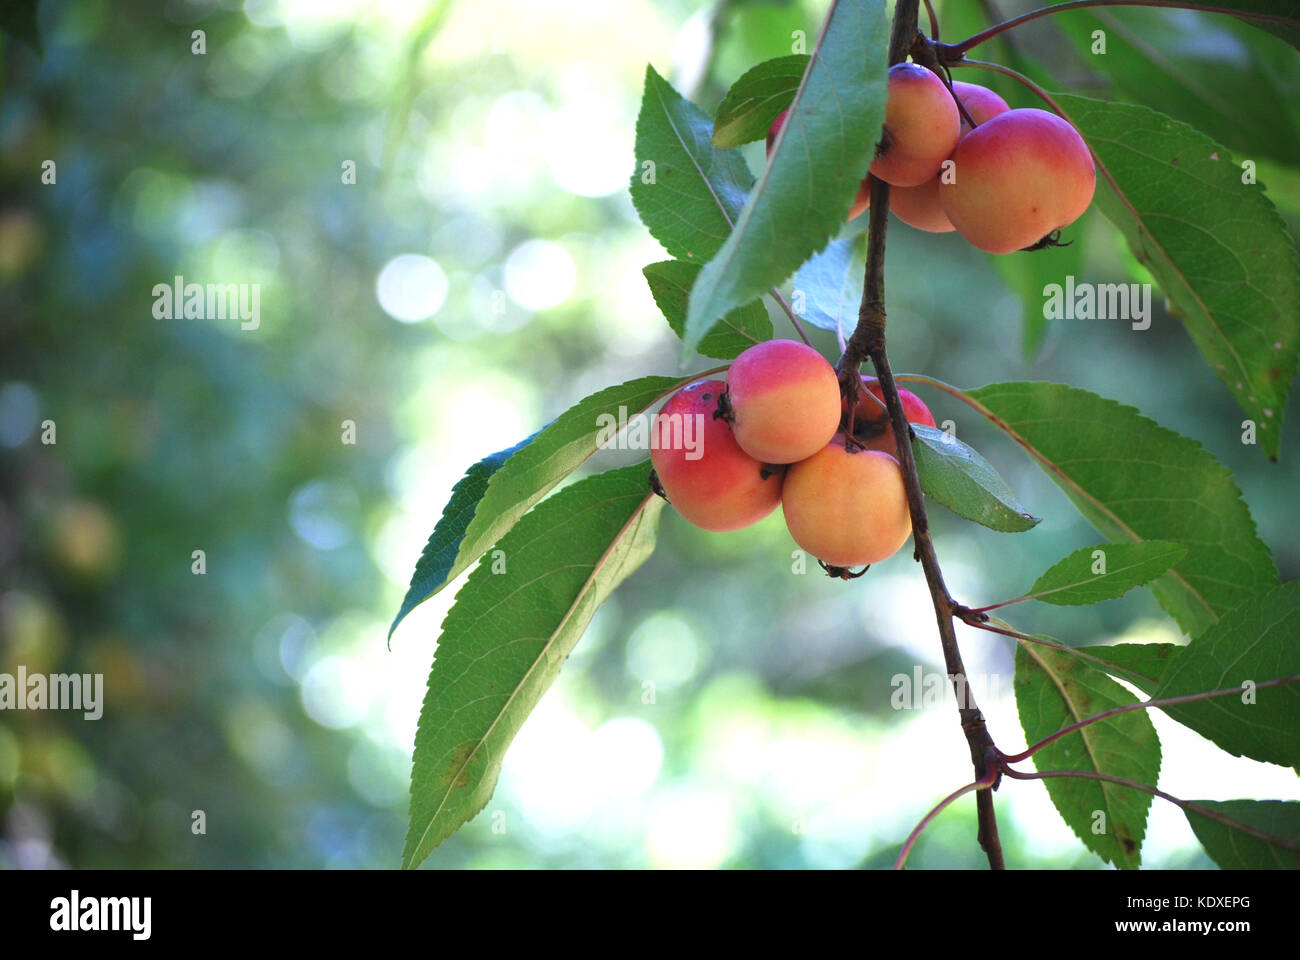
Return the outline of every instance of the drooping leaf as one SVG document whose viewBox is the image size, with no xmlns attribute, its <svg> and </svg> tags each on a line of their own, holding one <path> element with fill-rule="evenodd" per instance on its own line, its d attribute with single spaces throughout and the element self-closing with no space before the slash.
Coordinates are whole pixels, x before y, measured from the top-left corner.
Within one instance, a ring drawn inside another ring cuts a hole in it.
<svg viewBox="0 0 1300 960">
<path fill-rule="evenodd" d="M 1172 717 L 1232 754 L 1287 766 L 1300 765 L 1300 682 L 1260 689 L 1252 686 L 1268 681 L 1300 676 L 1300 581 L 1291 581 L 1242 604 L 1202 634 L 1193 638 L 1164 672 L 1154 697 L 1160 699 L 1230 688 L 1242 688 L 1241 695 L 1228 695 L 1162 708 Z"/>
<path fill-rule="evenodd" d="M 1002 532 L 1024 532 L 1041 521 L 1027 512 L 1004 481 L 980 454 L 968 445 L 943 431 L 921 424 L 911 424 L 916 440 L 912 448 L 923 493 L 965 518 Z"/>
<path fill-rule="evenodd" d="M 1237 605 L 1274 587 L 1278 578 L 1270 552 L 1256 534 L 1254 523 L 1231 474 L 1196 442 L 1160 426 L 1131 408 L 1080 389 L 1047 382 L 997 383 L 968 392 L 965 398 L 1022 446 L 1073 501 L 1084 517 L 1110 541 L 1166 540 L 1186 545 L 1187 556 L 1151 585 L 1157 598 L 1189 636 L 1200 632 Z"/>
<path fill-rule="evenodd" d="M 1300 9 L 1295 0 L 1215 0 L 1213 6 L 1225 11 L 1232 11 L 1243 22 L 1280 37 L 1300 51 Z"/>
<path fill-rule="evenodd" d="M 1296 53 L 1229 16 L 1196 16 L 1184 10 L 1134 7 L 1122 11 L 1104 8 L 1084 10 L 1057 19 L 1054 25 L 1070 38 L 1089 66 L 1110 81 L 1117 96 L 1105 97 L 1138 103 L 1190 125 L 1229 148 L 1256 157 L 1262 155 L 1287 164 L 1300 154 L 1300 134 L 1295 119 L 1295 109 L 1270 57 L 1270 52 L 1291 59 Z M 1093 55 L 1098 30 L 1105 32 L 1105 55 Z"/>
<path fill-rule="evenodd" d="M 1041 575 L 1026 594 L 1026 598 L 1059 605 L 1085 605 L 1119 597 L 1133 588 L 1147 583 L 1166 572 L 1186 555 L 1187 549 L 1180 544 L 1163 541 L 1141 541 L 1137 542 L 1104 544 L 1079 549 L 1055 564 Z"/>
<path fill-rule="evenodd" d="M 1018 711 L 1027 741 L 1033 744 L 1086 717 L 1138 701 L 1104 672 L 1081 658 L 1042 645 L 1021 643 L 1016 649 L 1014 686 Z M 1061 817 L 1090 850 L 1119 868 L 1137 869 L 1152 795 L 1118 784 L 1088 779 L 1060 777 L 1043 779 L 1049 794 Z M 1074 770 L 1120 777 L 1151 785 L 1157 784 L 1161 760 L 1160 744 L 1154 726 L 1144 710 L 1134 710 L 1092 723 L 1041 748 L 1032 758 L 1038 770 Z"/>
<path fill-rule="evenodd" d="M 1276 800 L 1243 800 L 1219 801 L 1197 800 L 1192 803 L 1235 821 L 1232 825 L 1212 818 L 1198 811 L 1184 808 L 1184 812 L 1191 827 L 1209 856 L 1223 869 L 1300 869 L 1300 802 Z M 1268 836 L 1263 837 L 1238 825 L 1243 825 Z"/>
<path fill-rule="evenodd" d="M 1149 696 L 1158 687 L 1162 674 L 1170 662 L 1184 647 L 1171 643 L 1129 643 L 1086 645 L 1074 648 L 1079 652 L 1104 660 L 1107 665 L 1101 668 L 1127 681 Z"/>
<path fill-rule="evenodd" d="M 795 54 L 762 62 L 744 73 L 732 86 L 720 104 L 715 114 L 712 140 L 717 147 L 734 147 L 765 138 L 773 121 L 793 100 L 809 61 L 806 54 Z"/>
<path fill-rule="evenodd" d="M 711 141 L 712 121 L 703 110 L 681 97 L 652 67 L 647 67 L 644 92 L 637 124 L 635 150 L 637 165 L 632 177 L 630 190 L 633 203 L 649 233 L 676 259 L 702 263 L 713 257 L 731 232 L 754 180 L 739 150 L 716 148 Z"/>
<path fill-rule="evenodd" d="M 528 509 L 596 452 L 599 444 L 611 438 L 622 411 L 630 418 L 697 377 L 674 378 L 650 376 L 613 386 L 585 398 L 520 445 L 493 455 L 471 468 L 457 486 L 419 561 L 400 610 L 389 631 L 389 636 L 411 610 L 439 591 L 506 533 Z"/>
<path fill-rule="evenodd" d="M 1094 150 L 1100 162 L 1096 204 L 1125 237 L 1136 258 L 1151 271 L 1208 363 L 1255 423 L 1260 446 L 1271 459 L 1278 456 L 1283 411 L 1300 352 L 1300 263 L 1293 238 L 1259 183 L 1243 183 L 1243 169 L 1225 149 L 1193 128 L 1144 107 L 1060 94 L 1058 104 Z"/>
<path fill-rule="evenodd" d="M 514 446 L 489 455 L 470 467 L 452 489 L 452 494 L 416 566 L 402 605 L 389 630 L 389 637 L 410 611 L 436 592 L 451 578 L 465 533 L 486 490 L 491 477 L 510 457 L 532 441 L 537 433 Z"/>
<path fill-rule="evenodd" d="M 886 90 L 887 30 L 883 0 L 835 0 L 811 57 L 810 65 L 762 174 L 752 190 L 730 236 L 702 272 L 691 293 L 685 344 L 688 349 L 723 315 L 790 277 L 799 265 L 825 246 L 843 224 L 882 131 Z"/>
<path fill-rule="evenodd" d="M 773 326 L 762 301 L 754 301 L 729 312 L 701 341 L 696 349 L 705 356 L 730 360 L 752 345 L 773 338 Z M 675 333 L 680 337 L 684 331 L 687 305 L 690 289 L 701 269 L 700 265 L 680 260 L 670 260 L 647 265 L 643 271 L 656 303 Z"/>
<path fill-rule="evenodd" d="M 851 335 L 856 325 L 864 280 L 863 266 L 856 259 L 864 245 L 864 234 L 838 238 L 799 267 L 792 286 L 791 304 L 796 315 L 819 328 L 841 332 L 846 340 Z"/>
<path fill-rule="evenodd" d="M 555 495 L 526 516 L 497 544 L 504 571 L 486 560 L 471 574 L 444 621 L 417 730 L 412 773 L 410 823 L 403 854 L 403 867 L 416 867 L 434 848 L 483 808 L 492 795 L 506 750 L 532 709 L 550 686 L 598 606 L 653 551 L 657 518 L 664 502 L 647 490 L 648 462 L 584 479 Z"/>
</svg>

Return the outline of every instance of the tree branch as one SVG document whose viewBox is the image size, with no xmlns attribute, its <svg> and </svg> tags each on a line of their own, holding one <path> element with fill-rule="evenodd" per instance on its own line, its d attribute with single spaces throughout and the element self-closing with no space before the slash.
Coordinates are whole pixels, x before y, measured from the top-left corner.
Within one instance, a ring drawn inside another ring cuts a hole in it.
<svg viewBox="0 0 1300 960">
<path fill-rule="evenodd" d="M 931 540 L 922 492 L 912 451 L 912 437 L 889 363 L 885 343 L 884 260 L 890 186 L 876 179 L 872 185 L 863 298 L 860 305 L 858 323 L 837 366 L 842 388 L 851 401 L 860 391 L 859 367 L 869 357 L 876 371 L 894 431 L 906 487 L 917 560 L 921 561 L 933 603 L 946 667 L 957 694 L 962 728 L 969 745 L 977 783 L 989 783 L 995 790 L 1001 770 L 1000 755 L 987 730 L 982 714 L 971 695 L 955 634 L 953 615 L 959 607 L 947 591 Z M 889 66 L 903 62 L 915 46 L 927 43 L 918 30 L 918 0 L 897 0 L 889 49 Z M 979 840 L 992 869 L 1005 869 L 991 791 L 985 788 L 977 793 Z"/>
</svg>

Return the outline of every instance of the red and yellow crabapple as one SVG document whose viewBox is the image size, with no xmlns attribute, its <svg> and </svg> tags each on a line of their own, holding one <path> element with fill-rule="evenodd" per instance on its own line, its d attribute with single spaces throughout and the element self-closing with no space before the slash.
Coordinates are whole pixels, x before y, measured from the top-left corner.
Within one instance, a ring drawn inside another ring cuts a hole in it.
<svg viewBox="0 0 1300 960">
<path fill-rule="evenodd" d="M 1095 171 L 1089 148 L 1071 124 L 1055 114 L 1033 108 L 1009 110 L 980 125 L 960 141 L 953 155 L 955 182 L 940 182 L 939 191 L 942 208 L 958 232 L 974 246 L 991 253 L 1009 253 L 1036 245 L 1041 240 L 1078 219 L 1091 203 L 1095 188 Z"/>
<path fill-rule="evenodd" d="M 651 461 L 668 501 L 688 522 L 710 531 L 730 531 L 752 524 L 772 513 L 781 499 L 782 471 L 769 469 L 740 449 L 726 420 L 716 416 L 718 399 L 728 386 L 723 380 L 703 380 L 687 385 L 671 397 L 656 416 Z"/>
<path fill-rule="evenodd" d="M 903 475 L 897 459 L 888 453 L 863 448 L 840 432 L 816 454 L 789 467 L 784 481 L 782 503 L 786 524 L 796 544 L 826 564 L 846 568 L 877 563 L 896 553 L 912 532 Z"/>
<path fill-rule="evenodd" d="M 894 186 L 917 186 L 937 174 L 943 161 L 951 155 L 960 135 L 960 114 L 946 85 L 931 71 L 915 63 L 900 63 L 890 68 L 883 138 L 876 156 L 870 166 L 870 173 Z"/>
<path fill-rule="evenodd" d="M 814 349 L 796 341 L 778 339 L 756 344 L 736 357 L 727 373 L 727 399 L 734 435 L 741 449 L 758 461 L 768 464 L 785 464 L 804 459 L 822 448 L 837 430 L 841 411 L 841 400 L 837 377 L 830 363 Z"/>
</svg>

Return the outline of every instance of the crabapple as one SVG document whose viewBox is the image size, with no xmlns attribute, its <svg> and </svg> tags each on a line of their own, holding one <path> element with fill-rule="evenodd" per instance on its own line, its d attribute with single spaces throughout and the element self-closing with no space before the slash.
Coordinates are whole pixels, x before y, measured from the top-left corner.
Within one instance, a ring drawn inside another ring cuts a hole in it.
<svg viewBox="0 0 1300 960">
<path fill-rule="evenodd" d="M 893 430 L 884 403 L 883 391 L 876 377 L 862 376 L 863 388 L 854 411 L 854 433 L 859 441 L 871 449 L 897 454 Z M 914 393 L 902 387 L 897 387 L 906 422 L 934 427 L 937 423 L 927 405 Z"/>
<path fill-rule="evenodd" d="M 824 562 L 841 568 L 878 563 L 895 553 L 910 536 L 911 524 L 904 481 L 899 462 L 890 453 L 862 448 L 843 434 L 837 434 L 832 441 L 811 457 L 789 466 L 783 488 L 782 508 L 787 526 L 797 545 Z"/>
<path fill-rule="evenodd" d="M 727 531 L 747 526 L 769 515 L 781 499 L 782 472 L 769 470 L 740 449 L 726 420 L 715 416 L 719 398 L 727 386 L 723 380 L 702 380 L 685 386 L 667 401 L 655 420 L 655 432 L 651 452 L 651 462 L 669 502 L 689 522 L 708 531 Z"/>
<path fill-rule="evenodd" d="M 937 233 L 950 232 L 955 229 L 943 209 L 939 194 L 941 173 L 915 187 L 897 187 L 891 190 L 890 208 L 900 220 L 917 229 Z M 981 125 L 994 117 L 1009 110 L 1007 103 L 995 92 L 979 85 L 960 81 L 953 81 L 953 91 L 977 125 Z M 961 121 L 961 137 L 966 136 L 972 128 L 963 115 Z"/>
<path fill-rule="evenodd" d="M 766 151 L 769 156 L 775 141 L 784 123 L 789 110 L 787 109 L 782 111 L 777 116 L 772 123 L 766 136 Z"/>
<path fill-rule="evenodd" d="M 941 182 L 939 192 L 942 208 L 958 232 L 975 246 L 990 253 L 1008 253 L 1029 247 L 1078 219 L 1091 203 L 1095 187 L 1095 170 L 1088 147 L 1070 123 L 1053 113 L 1032 108 L 1009 110 L 980 125 L 961 140 L 954 153 L 955 182 Z"/>
<path fill-rule="evenodd" d="M 960 114 L 947 88 L 937 75 L 917 63 L 900 63 L 890 68 L 883 138 L 876 156 L 870 166 L 870 173 L 894 186 L 917 186 L 938 173 L 942 162 L 949 157 L 957 143 L 960 131 Z"/>
<path fill-rule="evenodd" d="M 778 339 L 756 344 L 736 357 L 727 373 L 727 402 L 735 438 L 741 449 L 758 461 L 768 464 L 792 463 L 810 456 L 826 444 L 839 426 L 841 403 L 837 376 L 829 362 L 814 349 L 799 342 Z"/>
</svg>

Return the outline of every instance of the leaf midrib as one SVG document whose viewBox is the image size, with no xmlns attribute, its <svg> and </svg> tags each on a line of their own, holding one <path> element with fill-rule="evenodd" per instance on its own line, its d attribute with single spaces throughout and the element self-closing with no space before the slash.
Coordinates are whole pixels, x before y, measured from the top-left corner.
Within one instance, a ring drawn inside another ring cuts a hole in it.
<svg viewBox="0 0 1300 960">
<path fill-rule="evenodd" d="M 641 519 L 654 494 L 649 492 L 621 527 L 601 555 L 592 566 L 592 572 L 575 595 L 568 609 L 520 680 L 486 729 L 449 780 L 449 784 L 415 846 L 408 864 L 414 862 L 446 805 L 454 787 L 480 749 L 492 734 L 536 669 L 570 620 L 582 600 L 591 590 L 599 574 L 604 568 L 615 548 L 621 544 L 631 527 Z"/>
</svg>

